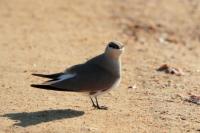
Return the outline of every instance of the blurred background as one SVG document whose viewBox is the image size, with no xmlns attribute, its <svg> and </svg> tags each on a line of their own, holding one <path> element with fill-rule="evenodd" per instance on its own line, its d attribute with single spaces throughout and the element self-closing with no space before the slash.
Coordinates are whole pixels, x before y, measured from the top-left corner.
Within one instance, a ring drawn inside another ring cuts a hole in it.
<svg viewBox="0 0 200 133">
<path fill-rule="evenodd" d="M 32 0 L 0 0 L 0 101 L 0 132 L 6 133 L 21 132 L 82 132 L 146 132 L 200 132 L 200 117 L 199 106 L 184 100 L 191 95 L 200 95 L 200 16 L 200 0 L 109 0 L 105 1 L 99 0 L 89 0 L 85 1 L 79 0 L 42 0 L 38 1 Z M 76 93 L 68 93 L 39 90 L 30 87 L 30 83 L 38 83 L 42 80 L 31 76 L 31 73 L 39 72 L 48 73 L 63 71 L 66 67 L 83 62 L 103 52 L 107 42 L 113 40 L 118 40 L 127 45 L 122 60 L 123 69 L 122 72 L 122 83 L 118 88 L 104 95 L 100 99 L 100 103 L 105 104 L 109 107 L 109 111 L 101 111 L 92 109 L 88 98 Z M 171 74 L 155 71 L 164 64 L 171 66 L 173 70 L 180 70 L 182 75 Z"/>
</svg>

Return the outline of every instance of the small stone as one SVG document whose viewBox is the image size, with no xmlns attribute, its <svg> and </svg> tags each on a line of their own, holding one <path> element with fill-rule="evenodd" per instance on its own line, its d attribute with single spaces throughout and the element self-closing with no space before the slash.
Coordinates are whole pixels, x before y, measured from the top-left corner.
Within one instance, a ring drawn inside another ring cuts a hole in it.
<svg viewBox="0 0 200 133">
<path fill-rule="evenodd" d="M 157 70 L 158 71 L 164 71 L 166 73 L 175 75 L 180 76 L 184 75 L 184 71 L 183 73 L 182 69 L 169 66 L 168 64 L 164 64 L 160 66 Z"/>
<path fill-rule="evenodd" d="M 186 120 L 186 118 L 184 117 L 179 118 L 182 120 Z"/>
<path fill-rule="evenodd" d="M 128 86 L 129 89 L 133 88 L 133 86 Z"/>
<path fill-rule="evenodd" d="M 136 89 L 138 87 L 135 85 L 131 86 L 128 86 L 128 89 Z"/>
<path fill-rule="evenodd" d="M 165 39 L 163 37 L 159 37 L 159 39 L 158 39 L 161 44 L 164 44 L 165 43 Z"/>
<path fill-rule="evenodd" d="M 127 69 L 125 68 L 121 69 L 124 71 L 127 71 Z"/>
<path fill-rule="evenodd" d="M 200 105 L 200 96 L 192 95 L 191 95 L 187 101 L 194 103 L 198 105 Z"/>
<path fill-rule="evenodd" d="M 161 111 L 160 114 L 167 114 L 169 112 L 167 111 Z"/>
</svg>

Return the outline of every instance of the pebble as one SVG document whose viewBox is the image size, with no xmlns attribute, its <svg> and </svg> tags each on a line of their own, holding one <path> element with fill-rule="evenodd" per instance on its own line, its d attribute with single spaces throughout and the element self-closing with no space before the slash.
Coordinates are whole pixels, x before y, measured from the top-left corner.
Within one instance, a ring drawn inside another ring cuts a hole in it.
<svg viewBox="0 0 200 133">
<path fill-rule="evenodd" d="M 138 87 L 135 85 L 132 85 L 128 86 L 128 89 L 136 89 Z"/>
</svg>

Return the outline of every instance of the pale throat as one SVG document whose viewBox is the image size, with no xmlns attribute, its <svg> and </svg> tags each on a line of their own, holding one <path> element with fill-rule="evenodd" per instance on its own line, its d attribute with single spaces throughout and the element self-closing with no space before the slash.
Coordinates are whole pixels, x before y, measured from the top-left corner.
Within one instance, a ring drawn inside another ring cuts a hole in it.
<svg viewBox="0 0 200 133">
<path fill-rule="evenodd" d="M 121 75 L 121 57 L 118 53 L 110 52 L 106 52 L 105 56 L 106 54 L 108 61 L 109 62 L 107 62 L 110 67 L 109 66 L 110 70 L 109 71 L 113 73 L 113 75 L 120 77 Z"/>
<path fill-rule="evenodd" d="M 121 75 L 121 58 L 116 58 L 118 59 L 115 59 L 111 61 L 112 65 L 112 69 L 114 75 L 115 74 L 120 77 Z"/>
</svg>

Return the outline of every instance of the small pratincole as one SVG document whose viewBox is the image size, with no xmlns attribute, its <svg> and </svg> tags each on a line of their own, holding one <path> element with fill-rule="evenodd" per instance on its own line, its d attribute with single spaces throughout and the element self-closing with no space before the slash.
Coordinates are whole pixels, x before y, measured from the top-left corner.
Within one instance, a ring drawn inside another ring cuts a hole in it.
<svg viewBox="0 0 200 133">
<path fill-rule="evenodd" d="M 97 56 L 93 58 L 82 64 L 75 65 L 65 70 L 64 72 L 46 75 L 47 74 L 34 74 L 32 75 L 47 78 L 51 79 L 41 84 L 33 84 L 30 86 L 37 88 L 51 90 L 62 91 L 83 92 L 88 94 L 91 100 L 93 107 L 97 108 L 98 109 L 107 109 L 107 107 L 103 106 L 99 106 L 97 98 L 100 95 L 119 85 L 121 78 L 121 56 L 124 50 L 124 44 L 123 46 L 120 42 L 114 41 L 110 42 L 109 42 L 106 48 L 104 53 Z"/>
</svg>

